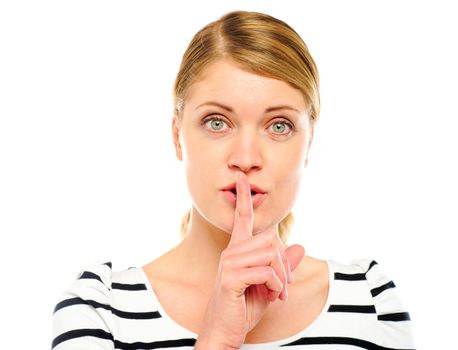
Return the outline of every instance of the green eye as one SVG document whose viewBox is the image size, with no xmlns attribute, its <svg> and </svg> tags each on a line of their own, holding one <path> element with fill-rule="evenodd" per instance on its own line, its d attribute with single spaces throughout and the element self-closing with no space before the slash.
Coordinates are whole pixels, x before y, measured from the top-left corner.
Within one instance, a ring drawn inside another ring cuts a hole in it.
<svg viewBox="0 0 458 350">
<path fill-rule="evenodd" d="M 223 128 L 224 121 L 219 119 L 213 119 L 208 121 L 210 121 L 211 128 L 214 130 L 219 131 Z"/>
<path fill-rule="evenodd" d="M 224 125 L 227 124 L 224 120 L 221 119 L 216 117 L 211 117 L 213 118 L 208 118 L 202 121 L 202 124 L 206 126 L 205 127 L 209 129 L 210 132 L 219 132 L 224 131 Z"/>
<path fill-rule="evenodd" d="M 292 125 L 289 123 L 285 121 L 281 121 L 283 122 L 276 122 L 272 124 L 274 133 L 284 134 L 282 133 L 284 133 L 287 126 L 292 130 Z"/>
</svg>

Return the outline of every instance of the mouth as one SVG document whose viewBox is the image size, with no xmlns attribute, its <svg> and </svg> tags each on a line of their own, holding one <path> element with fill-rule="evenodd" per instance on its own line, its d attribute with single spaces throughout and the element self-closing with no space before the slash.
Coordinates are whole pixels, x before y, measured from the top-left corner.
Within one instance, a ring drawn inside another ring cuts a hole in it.
<svg viewBox="0 0 458 350">
<path fill-rule="evenodd" d="M 254 196 L 257 194 L 266 194 L 266 191 L 265 191 L 259 187 L 253 184 L 250 184 L 250 187 L 251 195 Z M 230 184 L 221 190 L 225 191 L 229 191 L 231 192 L 235 195 L 237 195 L 236 185 L 237 184 L 234 183 Z"/>
<path fill-rule="evenodd" d="M 251 195 L 253 208 L 257 208 L 265 200 L 267 196 L 267 192 L 256 186 L 257 185 L 250 184 Z M 236 184 L 234 183 L 229 185 L 222 189 L 223 196 L 232 206 L 236 206 L 237 199 L 237 195 Z"/>
<path fill-rule="evenodd" d="M 231 189 L 230 192 L 231 192 L 235 195 L 237 195 L 237 192 L 235 188 L 233 189 Z M 253 196 L 261 192 L 251 191 L 251 196 Z"/>
</svg>

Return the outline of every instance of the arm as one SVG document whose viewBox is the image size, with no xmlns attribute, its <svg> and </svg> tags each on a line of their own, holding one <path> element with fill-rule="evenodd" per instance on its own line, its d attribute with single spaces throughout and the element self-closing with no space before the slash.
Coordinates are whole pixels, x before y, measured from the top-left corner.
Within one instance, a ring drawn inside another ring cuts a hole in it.
<svg viewBox="0 0 458 350">
<path fill-rule="evenodd" d="M 413 349 L 415 348 L 411 330 L 411 325 L 410 316 L 399 297 L 397 288 L 393 281 L 381 271 L 379 266 L 375 261 L 365 259 L 357 261 L 357 264 L 361 266 L 366 273 L 366 277 L 369 289 L 372 296 L 374 305 L 377 313 L 378 333 L 379 337 L 378 344 L 392 348 Z"/>
<path fill-rule="evenodd" d="M 108 264 L 103 264 L 84 271 L 68 290 L 63 295 L 60 302 L 56 306 L 53 316 L 53 335 L 52 350 L 75 350 L 79 349 L 92 350 L 114 350 L 113 336 L 110 330 L 111 315 L 110 306 L 110 293 L 108 285 L 110 285 L 111 269 Z"/>
</svg>

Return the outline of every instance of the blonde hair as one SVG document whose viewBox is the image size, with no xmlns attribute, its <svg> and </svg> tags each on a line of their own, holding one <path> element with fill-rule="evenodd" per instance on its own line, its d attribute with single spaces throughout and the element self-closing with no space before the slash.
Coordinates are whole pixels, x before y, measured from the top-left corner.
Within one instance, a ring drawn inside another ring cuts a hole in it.
<svg viewBox="0 0 458 350">
<path fill-rule="evenodd" d="M 309 114 L 311 125 L 313 129 L 319 117 L 320 110 L 319 79 L 318 71 L 314 61 L 306 45 L 299 35 L 287 23 L 268 15 L 256 12 L 234 11 L 207 25 L 195 34 L 184 54 L 173 88 L 174 112 L 180 124 L 188 89 L 209 64 L 219 59 L 226 57 L 230 58 L 249 71 L 286 82 L 295 88 L 301 91 L 310 108 Z M 279 236 L 286 243 L 294 219 L 291 211 L 279 224 Z M 181 221 L 181 238 L 185 236 L 190 218 L 189 209 Z"/>
</svg>

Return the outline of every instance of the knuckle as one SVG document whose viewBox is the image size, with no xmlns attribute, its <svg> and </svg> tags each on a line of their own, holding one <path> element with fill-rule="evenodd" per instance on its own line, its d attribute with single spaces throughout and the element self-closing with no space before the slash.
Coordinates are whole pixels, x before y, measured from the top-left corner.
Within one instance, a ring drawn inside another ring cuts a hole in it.
<svg viewBox="0 0 458 350">
<path fill-rule="evenodd" d="M 268 239 L 270 243 L 273 243 L 277 234 L 276 230 L 270 229 L 268 230 L 267 230 L 265 235 L 266 237 L 266 239 Z"/>
<path fill-rule="evenodd" d="M 274 276 L 275 274 L 275 273 L 272 267 L 270 266 L 266 266 L 265 268 L 264 266 L 263 273 L 266 279 L 268 279 Z"/>
<path fill-rule="evenodd" d="M 274 262 L 278 255 L 278 254 L 275 248 L 274 247 L 270 247 L 268 250 L 269 261 Z"/>
<path fill-rule="evenodd" d="M 220 262 L 221 270 L 224 271 L 231 270 L 232 266 L 233 266 L 233 262 L 231 258 L 229 257 L 225 257 L 223 260 L 222 258 Z"/>
<path fill-rule="evenodd" d="M 220 261 L 224 261 L 229 260 L 237 253 L 237 249 L 236 246 L 230 246 L 232 247 L 228 247 L 221 252 L 220 257 Z"/>
<path fill-rule="evenodd" d="M 277 230 L 270 230 L 268 233 L 269 238 L 273 241 L 275 240 L 278 235 L 276 231 Z"/>
<path fill-rule="evenodd" d="M 260 244 L 265 247 L 272 246 L 272 238 L 270 233 L 268 231 L 267 233 L 260 235 Z"/>
<path fill-rule="evenodd" d="M 267 246 L 273 246 L 274 242 L 274 234 L 272 231 L 268 231 L 261 235 L 262 241 L 261 239 L 262 245 Z"/>
</svg>

